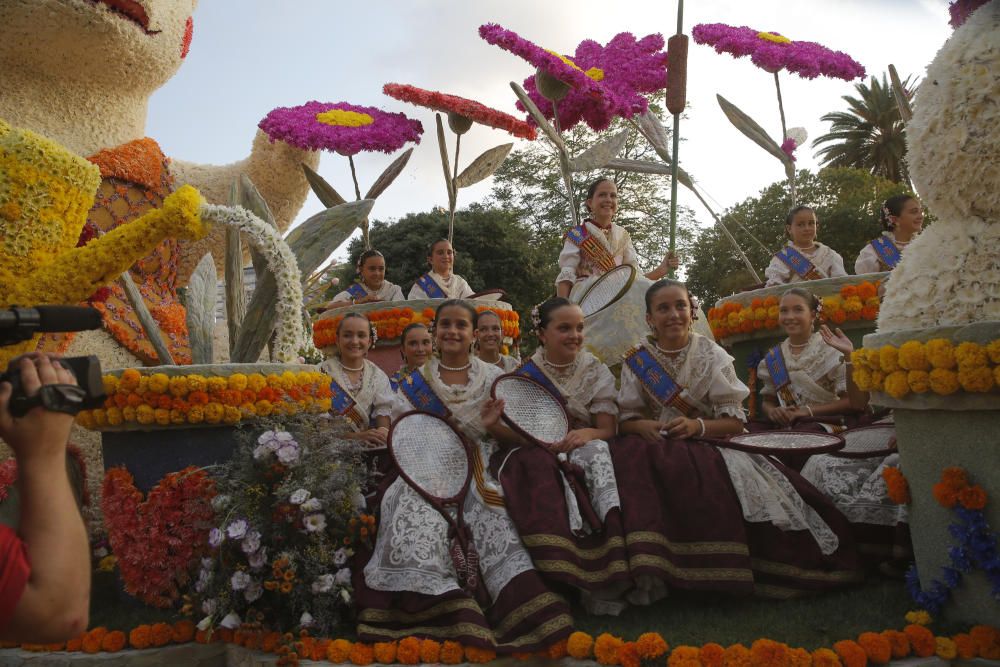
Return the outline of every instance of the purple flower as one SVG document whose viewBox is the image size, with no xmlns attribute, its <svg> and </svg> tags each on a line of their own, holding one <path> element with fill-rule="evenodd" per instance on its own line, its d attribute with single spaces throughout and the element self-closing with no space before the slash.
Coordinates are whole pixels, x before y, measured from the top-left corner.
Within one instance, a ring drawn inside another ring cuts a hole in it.
<svg viewBox="0 0 1000 667">
<path fill-rule="evenodd" d="M 212 528 L 209 533 L 209 539 L 208 537 L 209 545 L 213 548 L 217 548 L 221 545 L 225 538 L 223 531 L 218 528 Z"/>
<path fill-rule="evenodd" d="M 744 26 L 736 27 L 723 24 L 700 24 L 693 27 L 692 36 L 696 43 L 713 46 L 718 53 L 728 53 L 737 58 L 749 56 L 754 64 L 769 72 L 777 72 L 783 69 L 808 79 L 824 76 L 850 81 L 865 76 L 865 68 L 845 53 L 832 50 L 817 43 L 805 41 L 793 41 L 777 33 L 760 31 Z"/>
<path fill-rule="evenodd" d="M 247 554 L 253 554 L 260 548 L 261 542 L 261 535 L 259 531 L 252 530 L 247 532 L 241 545 L 242 551 Z"/>
<path fill-rule="evenodd" d="M 253 571 L 259 570 L 267 563 L 267 547 L 264 547 L 248 556 L 248 563 Z"/>
<path fill-rule="evenodd" d="M 536 68 L 571 86 L 582 94 L 601 95 L 601 89 L 597 81 L 585 72 L 583 67 L 574 67 L 564 62 L 561 57 L 527 40 L 497 24 L 485 24 L 479 27 L 479 35 L 487 42 L 510 52 L 520 57 Z"/>
<path fill-rule="evenodd" d="M 362 151 L 377 151 L 392 153 L 411 141 L 419 143 L 423 128 L 420 122 L 409 118 L 401 113 L 389 113 L 374 107 L 357 106 L 345 102 L 329 103 L 312 101 L 296 107 L 280 107 L 272 110 L 258 125 L 273 141 L 280 140 L 303 149 L 334 151 L 342 155 L 350 156 Z"/>
<path fill-rule="evenodd" d="M 259 581 L 253 580 L 247 586 L 244 595 L 246 601 L 252 603 L 261 597 L 263 590 L 262 585 Z"/>
<path fill-rule="evenodd" d="M 228 526 L 226 531 L 229 538 L 234 539 L 242 539 L 246 534 L 250 524 L 244 519 L 237 519 Z"/>
<path fill-rule="evenodd" d="M 232 590 L 236 591 L 245 590 L 251 581 L 250 575 L 244 571 L 241 570 L 234 573 L 231 578 L 231 586 Z"/>
<path fill-rule="evenodd" d="M 287 465 L 293 464 L 299 460 L 299 447 L 296 442 L 292 441 L 281 446 L 277 451 L 277 457 L 280 462 Z"/>
<path fill-rule="evenodd" d="M 599 131 L 607 128 L 616 116 L 630 118 L 647 110 L 648 102 L 644 95 L 666 88 L 666 70 L 667 56 L 662 35 L 652 34 L 637 40 L 631 33 L 620 33 L 603 46 L 594 40 L 586 40 L 580 43 L 571 59 L 579 68 L 600 73 L 600 96 L 578 91 L 571 91 L 558 103 L 559 121 L 562 129 L 571 128 L 582 120 L 595 130 Z M 553 118 L 552 103 L 540 94 L 533 76 L 524 80 L 524 88 L 546 118 Z"/>
<path fill-rule="evenodd" d="M 989 0 L 953 0 L 949 5 L 950 20 L 949 23 L 954 30 L 962 25 L 974 11 L 987 2 Z"/>
</svg>

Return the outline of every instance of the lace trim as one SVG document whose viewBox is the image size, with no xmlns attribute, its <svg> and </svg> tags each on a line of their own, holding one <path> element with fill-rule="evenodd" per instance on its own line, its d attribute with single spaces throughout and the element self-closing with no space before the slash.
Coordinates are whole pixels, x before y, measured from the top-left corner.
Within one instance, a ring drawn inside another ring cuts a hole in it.
<svg viewBox="0 0 1000 667">
<path fill-rule="evenodd" d="M 618 411 L 615 400 L 614 378 L 607 366 L 591 353 L 586 351 L 581 351 L 574 366 L 569 369 L 569 373 L 565 375 L 543 362 L 543 350 L 540 346 L 531 357 L 534 362 L 556 386 L 567 401 L 567 410 L 573 419 L 590 424 L 591 412 L 607 412 L 617 415 Z M 600 410 L 594 410 L 595 401 L 605 406 Z"/>
<path fill-rule="evenodd" d="M 899 454 L 892 454 L 884 458 L 850 459 L 826 455 L 812 456 L 803 468 L 802 475 L 822 492 L 827 495 L 852 523 L 892 526 L 908 522 L 908 511 L 906 505 L 897 505 L 888 498 L 887 486 L 881 472 L 888 466 L 898 466 Z"/>
</svg>

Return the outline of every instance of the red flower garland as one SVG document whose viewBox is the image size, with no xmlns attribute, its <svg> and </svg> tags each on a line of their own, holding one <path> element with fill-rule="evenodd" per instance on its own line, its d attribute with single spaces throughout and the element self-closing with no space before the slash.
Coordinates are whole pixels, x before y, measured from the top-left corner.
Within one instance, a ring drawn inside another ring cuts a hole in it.
<svg viewBox="0 0 1000 667">
<path fill-rule="evenodd" d="M 516 137 L 531 140 L 536 139 L 536 130 L 530 124 L 504 112 L 492 108 L 470 99 L 434 91 L 430 91 L 406 84 L 386 83 L 382 89 L 385 94 L 396 99 L 416 105 L 447 113 L 455 113 L 485 125 L 506 131 Z"/>
</svg>

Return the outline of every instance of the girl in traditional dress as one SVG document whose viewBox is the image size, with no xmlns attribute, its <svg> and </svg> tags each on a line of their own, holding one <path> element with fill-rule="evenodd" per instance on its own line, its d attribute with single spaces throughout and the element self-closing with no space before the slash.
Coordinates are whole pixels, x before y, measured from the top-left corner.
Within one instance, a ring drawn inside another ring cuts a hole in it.
<svg viewBox="0 0 1000 667">
<path fill-rule="evenodd" d="M 505 372 L 511 372 L 520 365 L 520 361 L 514 357 L 501 352 L 503 337 L 502 324 L 499 314 L 491 310 L 478 312 L 478 322 L 475 332 L 475 348 L 478 358 L 483 361 L 496 366 Z"/>
<path fill-rule="evenodd" d="M 337 294 L 331 302 L 327 305 L 327 309 L 335 309 L 345 307 L 350 305 L 381 301 L 400 301 L 404 300 L 401 288 L 397 285 L 385 280 L 386 263 L 383 254 L 377 250 L 370 249 L 363 252 L 359 257 L 356 264 L 358 280 L 351 285 L 345 290 Z"/>
<path fill-rule="evenodd" d="M 690 440 L 701 435 L 719 439 L 743 431 L 743 401 L 750 392 L 736 376 L 732 358 L 715 343 L 691 331 L 691 298 L 684 284 L 661 279 L 646 292 L 647 322 L 654 335 L 633 349 L 623 361 L 618 399 L 623 437 L 611 445 L 621 499 L 631 571 L 638 587 L 628 598 L 634 603 L 647 603 L 665 594 L 668 588 L 752 593 L 768 597 L 789 597 L 839 586 L 858 580 L 857 561 L 848 523 L 829 501 L 798 474 L 768 457 Z"/>
<path fill-rule="evenodd" d="M 552 451 L 568 459 L 572 471 L 565 471 L 551 454 L 534 445 L 522 445 L 506 455 L 502 452 L 493 457 L 503 459 L 498 477 L 503 487 L 508 509 L 537 568 L 550 580 L 584 592 L 584 603 L 592 613 L 619 613 L 624 606 L 621 602 L 610 602 L 629 587 L 627 556 L 623 540 L 619 494 L 607 441 L 615 435 L 618 410 L 614 377 L 606 365 L 583 348 L 584 317 L 580 307 L 561 297 L 554 297 L 537 307 L 536 329 L 541 345 L 515 373 L 538 381 L 563 401 L 573 428 L 562 441 L 552 446 Z M 581 507 L 570 483 L 586 490 L 585 507 Z"/>
<path fill-rule="evenodd" d="M 618 192 L 614 181 L 605 177 L 595 181 L 589 186 L 585 206 L 591 217 L 567 232 L 563 249 L 559 256 L 560 271 L 556 278 L 557 295 L 564 297 L 581 294 L 585 280 L 598 277 L 618 265 L 628 264 L 638 268 L 638 259 L 634 245 L 628 232 L 612 221 L 618 206 Z M 667 275 L 669 270 L 678 266 L 678 259 L 669 252 L 658 267 L 644 276 L 650 280 L 657 280 Z"/>
<path fill-rule="evenodd" d="M 365 357 L 375 341 L 375 330 L 367 318 L 359 313 L 347 313 L 338 324 L 335 355 L 320 365 L 321 370 L 331 376 L 331 412 L 348 426 L 348 432 L 342 437 L 359 440 L 373 447 L 384 447 L 390 423 L 392 392 L 388 378 L 384 372 Z"/>
<path fill-rule="evenodd" d="M 439 239 L 430 245 L 427 259 L 432 270 L 419 277 L 414 283 L 408 295 L 408 300 L 437 298 L 450 299 L 467 298 L 473 295 L 473 291 L 463 277 L 453 273 L 453 269 L 455 253 L 451 243 L 445 239 Z"/>
<path fill-rule="evenodd" d="M 398 383 L 409 373 L 422 367 L 432 355 L 433 349 L 433 344 L 430 332 L 425 324 L 418 322 L 409 323 L 403 330 L 400 339 L 400 349 L 403 365 L 389 378 L 393 391 L 398 390 Z"/>
<path fill-rule="evenodd" d="M 922 229 L 923 219 L 923 211 L 919 201 L 911 194 L 901 194 L 888 198 L 884 203 L 880 212 L 880 220 L 884 230 L 881 236 L 873 240 L 862 248 L 855 264 L 855 274 L 860 274 L 890 271 L 897 265 L 905 248 Z"/>
<path fill-rule="evenodd" d="M 797 206 L 790 211 L 785 221 L 786 233 L 790 239 L 785 247 L 773 256 L 765 272 L 767 286 L 778 285 L 803 281 L 846 276 L 843 259 L 836 251 L 816 241 L 819 226 L 815 212 L 810 206 Z"/>
<path fill-rule="evenodd" d="M 540 650 L 570 635 L 573 622 L 566 602 L 547 588 L 528 555 L 505 508 L 499 486 L 488 477 L 484 463 L 496 449 L 489 436 L 514 441 L 517 437 L 499 422 L 504 402 L 489 398 L 490 386 L 501 370 L 470 355 L 477 313 L 466 301 L 447 300 L 438 307 L 435 318 L 435 341 L 440 358 L 435 357 L 403 380 L 393 402 L 394 417 L 419 407 L 448 417 L 472 445 L 473 478 L 464 506 L 464 518 L 479 556 L 485 600 L 471 595 L 460 586 L 448 549 L 448 523 L 401 478 L 393 480 L 377 500 L 380 516 L 377 539 L 363 572 L 354 576 L 360 638 L 364 641 L 389 641 L 411 635 L 452 640 L 505 653 Z"/>
</svg>

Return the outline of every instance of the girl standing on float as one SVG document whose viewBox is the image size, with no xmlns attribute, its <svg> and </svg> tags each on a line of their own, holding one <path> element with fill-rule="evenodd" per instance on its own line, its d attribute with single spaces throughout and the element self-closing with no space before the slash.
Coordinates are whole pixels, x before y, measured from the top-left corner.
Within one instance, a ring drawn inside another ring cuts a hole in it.
<svg viewBox="0 0 1000 667">
<path fill-rule="evenodd" d="M 379 529 L 372 552 L 359 555 L 366 564 L 354 577 L 359 637 L 364 641 L 390 641 L 413 634 L 496 650 L 502 653 L 538 651 L 570 635 L 573 622 L 564 599 L 549 591 L 533 566 L 506 509 L 499 487 L 488 478 L 484 463 L 496 449 L 491 437 L 514 443 L 518 437 L 499 422 L 504 402 L 490 399 L 490 386 L 501 370 L 471 355 L 477 313 L 466 301 L 447 300 L 438 307 L 435 317 L 435 342 L 439 355 L 402 380 L 393 404 L 394 418 L 418 407 L 447 417 L 472 445 L 473 478 L 464 506 L 464 516 L 480 559 L 480 570 L 489 602 L 476 599 L 460 587 L 448 549 L 448 523 L 400 477 L 385 485 L 375 503 L 380 509 Z"/>
<path fill-rule="evenodd" d="M 432 270 L 418 278 L 414 283 L 408 295 L 408 300 L 437 298 L 450 299 L 469 298 L 474 292 L 462 276 L 453 273 L 455 252 L 450 241 L 442 238 L 430 244 L 427 260 Z"/>
<path fill-rule="evenodd" d="M 475 348 L 477 357 L 485 362 L 496 366 L 505 372 L 510 372 L 516 369 L 520 364 L 520 360 L 510 355 L 503 354 L 501 350 L 503 339 L 502 323 L 499 314 L 491 310 L 487 310 L 478 313 L 478 322 L 475 331 Z"/>
<path fill-rule="evenodd" d="M 560 269 L 556 279 L 557 295 L 563 297 L 577 296 L 581 294 L 585 285 L 616 266 L 627 264 L 638 268 L 637 254 L 629 233 L 622 227 L 614 223 L 613 219 L 618 207 L 618 192 L 614 181 L 603 176 L 589 186 L 585 206 L 590 215 L 584 222 L 568 231 L 558 260 Z M 676 257 L 668 253 L 657 268 L 644 275 L 650 280 L 657 280 L 667 275 L 669 270 L 678 268 L 678 261 Z"/>
<path fill-rule="evenodd" d="M 856 557 L 848 523 L 832 504 L 799 475 L 771 458 L 690 440 L 701 435 L 719 439 L 743 431 L 743 402 L 749 390 L 736 376 L 732 358 L 715 343 L 691 331 L 693 305 L 685 284 L 661 279 L 646 292 L 646 318 L 653 335 L 626 355 L 618 397 L 621 437 L 611 449 L 621 498 L 631 571 L 637 587 L 628 600 L 645 604 L 665 595 L 669 588 L 750 593 L 767 597 L 789 597 L 839 586 L 858 580 Z"/>
<path fill-rule="evenodd" d="M 397 285 L 385 280 L 386 263 L 383 254 L 377 250 L 370 249 L 363 252 L 359 257 L 356 263 L 358 280 L 351 285 L 345 290 L 337 294 L 331 302 L 327 305 L 327 309 L 334 309 L 346 307 L 350 305 L 381 301 L 403 301 L 404 297 L 401 288 Z"/>
<path fill-rule="evenodd" d="M 569 414 L 572 430 L 551 448 L 579 470 L 580 475 L 564 472 L 551 455 L 536 446 L 521 446 L 508 454 L 498 453 L 493 459 L 502 458 L 498 478 L 502 484 L 509 512 L 534 562 L 545 577 L 584 592 L 584 605 L 593 613 L 619 613 L 624 605 L 615 601 L 628 586 L 628 566 L 622 531 L 619 495 L 608 443 L 616 431 L 618 410 L 614 377 L 606 365 L 583 348 L 584 317 L 580 307 L 561 297 L 553 297 L 536 307 L 532 315 L 541 346 L 515 373 L 536 380 L 559 398 Z M 587 490 L 588 507 L 580 507 L 565 475 L 574 474 L 574 483 Z"/>
<path fill-rule="evenodd" d="M 430 358 L 433 352 L 433 343 L 430 332 L 425 324 L 418 322 L 408 324 L 403 330 L 400 339 L 400 352 L 404 364 L 389 378 L 394 392 L 398 389 L 398 383 L 409 373 L 422 367 Z"/>
<path fill-rule="evenodd" d="M 788 213 L 785 224 L 786 234 L 789 238 L 787 245 L 774 255 L 765 271 L 767 286 L 778 285 L 803 281 L 846 276 L 843 259 L 836 251 L 816 241 L 819 226 L 815 211 L 809 206 L 797 206 Z"/>
<path fill-rule="evenodd" d="M 899 263 L 903 251 L 922 229 L 923 221 L 923 211 L 919 201 L 911 194 L 900 194 L 886 199 L 880 211 L 880 221 L 884 230 L 881 236 L 873 240 L 863 247 L 855 263 L 855 274 L 861 274 L 890 271 Z"/>
</svg>

